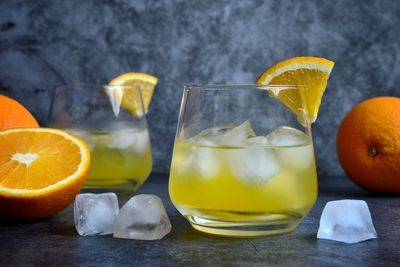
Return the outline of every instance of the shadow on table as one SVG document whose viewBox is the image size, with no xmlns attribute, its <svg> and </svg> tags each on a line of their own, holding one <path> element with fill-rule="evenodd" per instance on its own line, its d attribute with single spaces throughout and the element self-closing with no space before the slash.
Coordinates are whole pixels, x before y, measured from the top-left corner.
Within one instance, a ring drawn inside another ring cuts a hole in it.
<svg viewBox="0 0 400 267">
<path fill-rule="evenodd" d="M 78 235 L 76 229 L 72 226 L 56 226 L 58 227 L 53 227 L 49 229 L 48 229 L 47 233 L 51 235 L 66 236 L 76 236 Z"/>
<path fill-rule="evenodd" d="M 71 236 L 76 236 L 77 234 L 75 229 L 73 225 L 62 225 L 55 223 L 54 218 L 46 218 L 48 219 L 21 221 L 23 220 L 4 220 L 0 222 L 0 227 L 3 228 L 10 227 L 13 229 L 26 229 L 28 228 L 35 231 L 48 235 Z"/>
<path fill-rule="evenodd" d="M 182 241 L 191 242 L 200 242 L 198 241 L 207 242 L 207 241 L 214 242 L 219 242 L 240 243 L 247 242 L 250 240 L 263 240 L 270 239 L 268 240 L 279 239 L 283 236 L 287 236 L 292 233 L 279 234 L 267 236 L 251 237 L 235 237 L 221 236 L 204 233 L 194 229 L 183 217 L 175 216 L 171 216 L 170 219 L 172 226 L 171 232 L 168 236 L 168 238 Z M 308 240 L 315 240 L 315 236 L 309 235 L 301 238 Z"/>
<path fill-rule="evenodd" d="M 171 216 L 170 219 L 171 225 L 172 223 L 172 228 L 171 233 L 167 236 L 170 238 L 178 240 L 187 241 L 198 241 L 217 240 L 226 241 L 228 240 L 230 241 L 241 240 L 239 239 L 232 238 L 220 236 L 216 236 L 200 232 L 191 227 L 190 223 L 185 220 L 182 216 Z"/>
<path fill-rule="evenodd" d="M 30 220 L 13 219 L 3 218 L 0 217 L 0 226 L 18 226 L 35 225 L 39 225 L 44 223 L 48 223 L 48 222 L 51 218 L 40 219 Z"/>
<path fill-rule="evenodd" d="M 356 199 L 377 198 L 387 198 L 398 197 L 398 194 L 393 194 L 370 192 L 362 188 L 355 184 L 348 178 L 341 176 L 337 177 L 329 177 L 330 180 L 325 180 L 320 182 L 319 189 L 319 196 L 322 196 L 330 198 L 345 199 Z"/>
</svg>

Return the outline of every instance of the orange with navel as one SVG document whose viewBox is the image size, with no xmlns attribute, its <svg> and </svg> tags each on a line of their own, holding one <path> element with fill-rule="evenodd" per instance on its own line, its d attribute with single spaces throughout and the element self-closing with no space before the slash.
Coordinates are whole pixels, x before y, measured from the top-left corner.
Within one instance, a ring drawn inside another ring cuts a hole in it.
<svg viewBox="0 0 400 267">
<path fill-rule="evenodd" d="M 357 105 L 353 110 L 349 112 L 340 125 L 337 136 L 337 153 L 341 164 L 347 175 L 358 185 L 370 191 L 392 193 L 400 193 L 400 98 L 392 97 L 377 97 L 365 101 Z"/>
</svg>

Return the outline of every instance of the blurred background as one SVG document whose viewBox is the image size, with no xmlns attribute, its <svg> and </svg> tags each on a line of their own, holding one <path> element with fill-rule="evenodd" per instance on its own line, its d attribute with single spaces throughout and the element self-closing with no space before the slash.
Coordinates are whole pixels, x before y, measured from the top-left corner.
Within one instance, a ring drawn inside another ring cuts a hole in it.
<svg viewBox="0 0 400 267">
<path fill-rule="evenodd" d="M 114 77 L 126 72 L 144 72 L 157 76 L 159 80 L 148 114 L 154 161 L 153 171 L 168 173 L 183 85 L 190 83 L 254 83 L 259 74 L 274 63 L 295 56 L 308 55 L 325 57 L 336 62 L 321 107 L 318 119 L 313 128 L 318 170 L 320 179 L 343 174 L 337 158 L 335 145 L 337 128 L 346 113 L 356 104 L 367 98 L 384 95 L 398 96 L 400 79 L 400 5 L 398 1 L 339 0 L 281 1 L 222 1 L 204 0 L 200 1 L 168 0 L 159 1 L 119 0 L 71 0 L 67 1 L 41 0 L 0 0 L 0 93 L 16 98 L 30 110 L 42 125 L 46 125 L 52 92 L 55 86 L 68 83 L 106 83 Z"/>
</svg>

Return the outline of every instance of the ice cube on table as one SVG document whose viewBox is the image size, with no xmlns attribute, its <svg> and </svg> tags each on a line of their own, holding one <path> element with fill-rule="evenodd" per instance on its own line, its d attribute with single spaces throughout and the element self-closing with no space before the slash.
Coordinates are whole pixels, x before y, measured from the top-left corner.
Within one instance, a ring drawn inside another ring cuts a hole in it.
<svg viewBox="0 0 400 267">
<path fill-rule="evenodd" d="M 320 221 L 320 226 L 318 231 L 317 238 L 322 239 L 327 239 L 349 243 L 356 243 L 367 240 L 377 238 L 377 234 L 375 230 L 367 203 L 361 200 L 341 200 L 337 201 L 331 201 L 326 204 L 322 213 Z"/>
<path fill-rule="evenodd" d="M 114 226 L 114 223 L 119 211 L 118 199 L 115 193 L 110 193 L 96 194 L 88 193 L 76 195 L 74 206 L 74 220 L 76 229 L 80 236 L 101 235 L 112 234 Z"/>
<path fill-rule="evenodd" d="M 237 149 L 226 152 L 230 166 L 231 171 L 234 176 L 241 181 L 245 183 L 257 185 L 261 185 L 266 183 L 272 178 L 279 173 L 281 167 L 277 159 L 273 150 L 269 148 L 259 148 L 251 149 L 248 148 L 244 149 Z"/>
<path fill-rule="evenodd" d="M 118 216 L 115 224 L 113 237 L 118 238 L 136 239 L 145 240 L 153 240 L 162 238 L 169 233 L 172 227 L 162 202 L 161 199 L 154 195 L 141 194 L 133 197 L 122 207 Z"/>
<path fill-rule="evenodd" d="M 298 169 L 305 169 L 309 168 L 313 163 L 314 157 L 314 153 L 311 138 L 301 131 L 297 129 L 291 127 L 285 126 L 281 126 L 276 129 L 266 136 L 268 143 L 277 148 L 275 150 L 279 160 L 283 164 L 288 165 L 293 168 Z"/>
</svg>

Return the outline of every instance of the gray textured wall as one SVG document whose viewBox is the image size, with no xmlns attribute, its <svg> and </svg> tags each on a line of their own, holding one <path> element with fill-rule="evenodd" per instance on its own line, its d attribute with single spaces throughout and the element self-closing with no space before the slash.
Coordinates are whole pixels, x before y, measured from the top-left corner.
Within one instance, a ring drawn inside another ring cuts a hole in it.
<svg viewBox="0 0 400 267">
<path fill-rule="evenodd" d="M 210 0 L 188 1 L 90 0 L 42 1 L 0 0 L 0 92 L 16 98 L 28 107 L 42 124 L 46 123 L 51 89 L 60 84 L 78 82 L 90 82 L 105 83 L 115 76 L 128 71 L 141 71 L 151 73 L 160 78 L 151 107 L 149 117 L 156 171 L 168 171 L 174 136 L 182 87 L 187 83 L 252 83 L 266 67 L 276 62 L 293 56 L 310 55 L 326 57 L 336 62 L 314 131 L 319 172 L 323 175 L 334 175 L 343 173 L 336 158 L 335 141 L 337 127 L 344 116 L 355 104 L 367 98 L 380 95 L 399 95 L 400 71 L 400 3 L 396 1 L 330 1 L 218 1 Z"/>
</svg>

